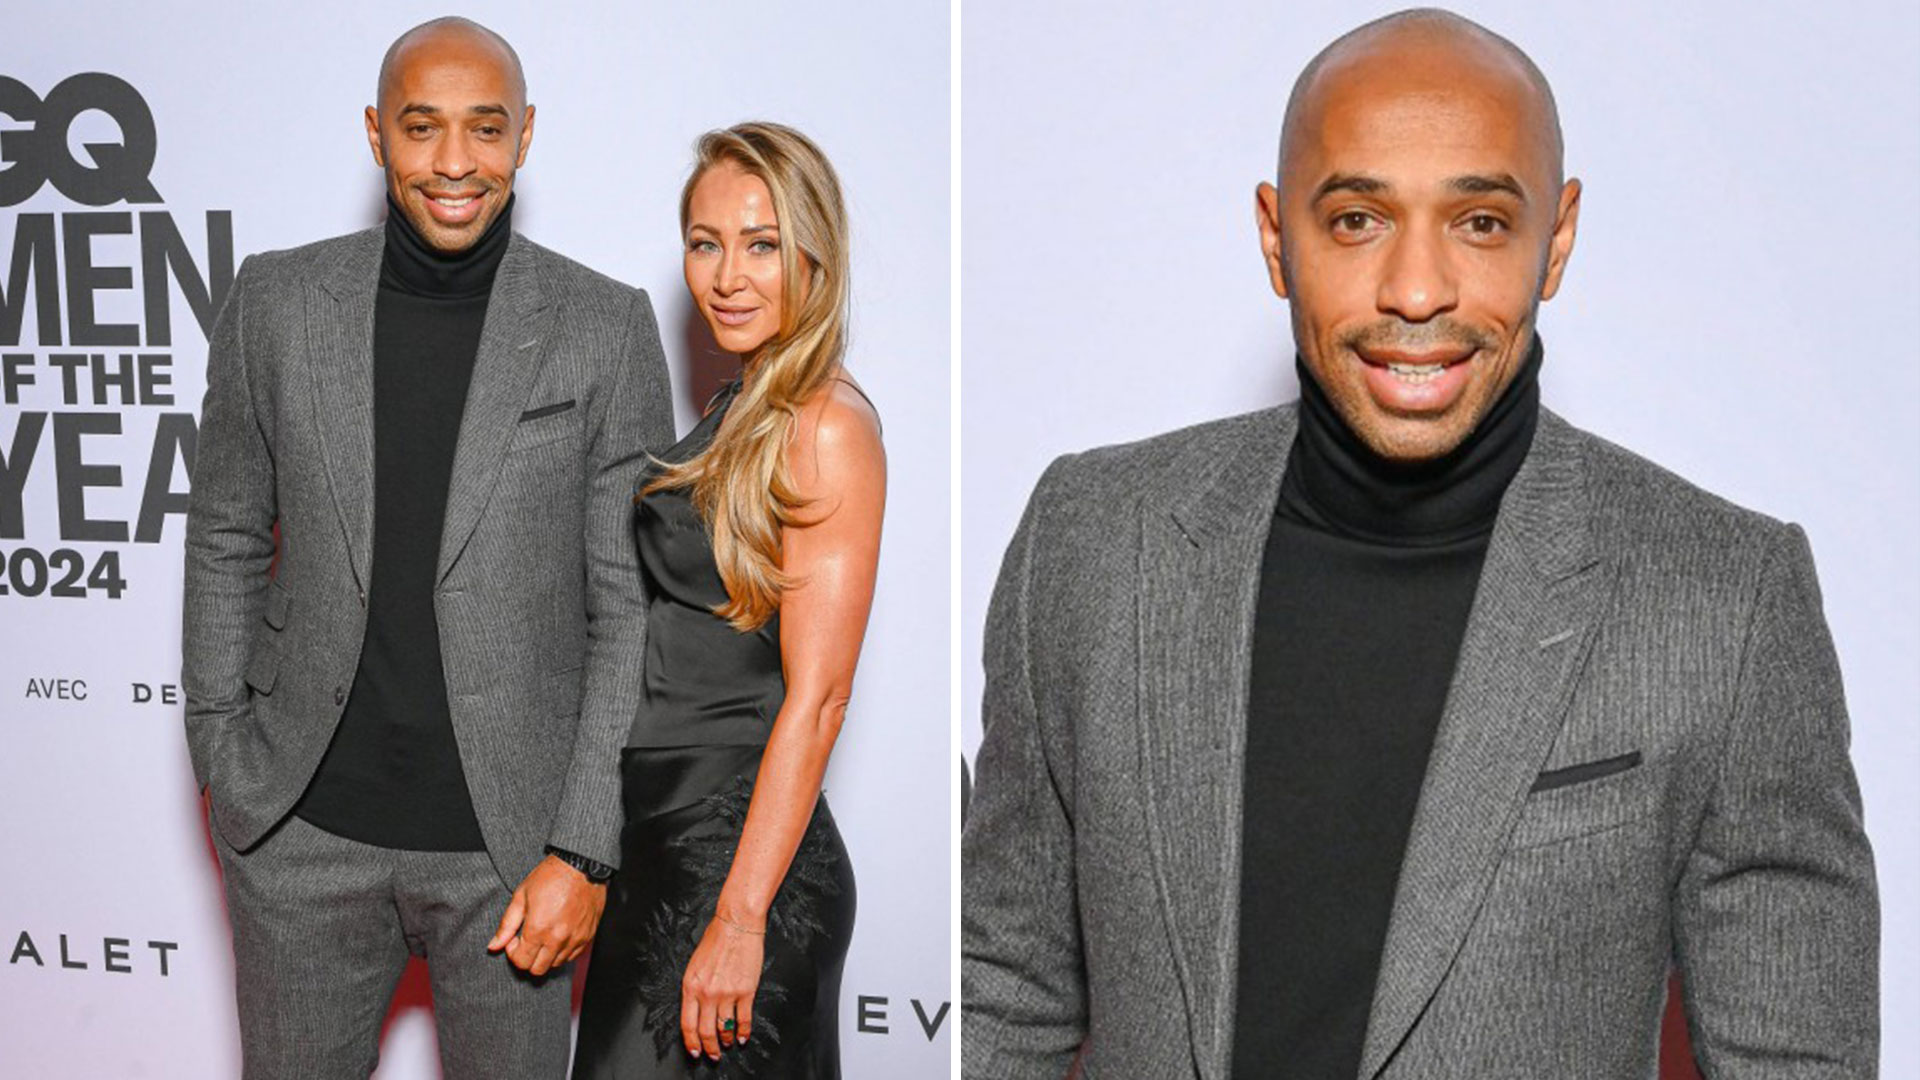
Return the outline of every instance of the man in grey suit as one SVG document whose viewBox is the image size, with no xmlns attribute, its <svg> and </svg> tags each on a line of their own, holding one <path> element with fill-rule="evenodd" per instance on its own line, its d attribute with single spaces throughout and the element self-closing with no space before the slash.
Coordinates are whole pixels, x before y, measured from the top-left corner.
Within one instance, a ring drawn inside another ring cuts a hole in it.
<svg viewBox="0 0 1920 1080">
<path fill-rule="evenodd" d="M 617 857 L 621 813 L 618 753 L 637 703 L 644 622 L 628 495 L 646 450 L 671 442 L 670 390 L 648 298 L 512 233 L 512 180 L 529 149 L 534 119 L 517 56 L 498 35 L 463 19 L 440 19 L 407 32 L 388 51 L 366 132 L 389 184 L 386 226 L 246 261 L 213 332 L 187 535 L 183 663 L 192 767 L 208 795 L 233 929 L 245 1074 L 253 1078 L 366 1076 L 376 1064 L 382 1017 L 410 954 L 426 957 L 447 1077 L 562 1077 L 569 1044 L 571 960 L 591 941 Z"/>
<path fill-rule="evenodd" d="M 1274 290 L 1290 304 L 1303 396 L 1293 404 L 1057 460 L 1039 482 L 1003 564 L 987 623 L 983 745 L 963 845 L 963 1058 L 967 1077 L 1119 1077 L 1604 1078 L 1653 1076 L 1669 970 L 1679 970 L 1695 1053 L 1708 1077 L 1869 1077 L 1876 1071 L 1878 911 L 1838 672 L 1802 531 L 1726 503 L 1539 408 L 1537 305 L 1555 294 L 1573 247 L 1581 186 L 1562 177 L 1559 122 L 1544 76 L 1512 43 L 1446 12 L 1410 11 L 1363 26 L 1330 45 L 1303 72 L 1287 105 L 1277 185 L 1260 185 L 1255 212 Z"/>
</svg>

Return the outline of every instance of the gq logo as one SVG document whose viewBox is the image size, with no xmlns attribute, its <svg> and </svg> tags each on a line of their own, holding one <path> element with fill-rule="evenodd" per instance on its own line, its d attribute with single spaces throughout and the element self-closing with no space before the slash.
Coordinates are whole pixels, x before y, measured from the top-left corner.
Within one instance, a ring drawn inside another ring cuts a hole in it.
<svg viewBox="0 0 1920 1080">
<path fill-rule="evenodd" d="M 86 206 L 104 206 L 123 201 L 137 204 L 158 203 L 161 198 L 148 179 L 155 161 L 157 145 L 154 120 L 148 104 L 134 87 L 113 75 L 93 72 L 73 75 L 57 84 L 43 100 L 20 81 L 0 74 L 0 113 L 25 127 L 0 128 L 0 206 L 19 205 L 49 183 L 69 199 Z M 118 124 L 122 141 L 84 144 L 88 162 L 76 160 L 68 145 L 69 128 L 77 117 L 89 111 L 99 111 Z"/>
</svg>

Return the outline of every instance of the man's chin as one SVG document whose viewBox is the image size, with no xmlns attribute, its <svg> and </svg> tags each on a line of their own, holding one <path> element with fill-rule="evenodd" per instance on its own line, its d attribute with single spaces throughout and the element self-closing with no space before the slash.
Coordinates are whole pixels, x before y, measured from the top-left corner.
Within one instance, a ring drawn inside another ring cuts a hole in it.
<svg viewBox="0 0 1920 1080">
<path fill-rule="evenodd" d="M 458 254 L 470 248 L 485 231 L 488 221 L 480 219 L 463 226 L 449 226 L 429 218 L 424 221 L 409 214 L 409 219 L 416 231 L 431 248 L 443 254 Z"/>
<path fill-rule="evenodd" d="M 1471 425 L 1461 424 L 1459 415 L 1450 413 L 1422 418 L 1398 416 L 1375 412 L 1354 431 L 1363 443 L 1378 457 L 1399 465 L 1416 465 L 1442 458 L 1459 447 L 1471 430 Z"/>
</svg>

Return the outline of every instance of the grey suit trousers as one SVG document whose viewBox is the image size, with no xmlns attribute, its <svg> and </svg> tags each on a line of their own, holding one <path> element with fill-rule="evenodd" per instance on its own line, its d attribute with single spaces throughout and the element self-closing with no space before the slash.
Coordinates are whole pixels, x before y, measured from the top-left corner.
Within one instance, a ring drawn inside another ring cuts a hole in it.
<svg viewBox="0 0 1920 1080">
<path fill-rule="evenodd" d="M 486 948 L 511 898 L 485 852 L 417 852 L 374 847 L 327 833 L 291 815 L 254 848 L 240 854 L 214 829 L 233 934 L 245 1080 L 330 1080 L 367 1077 L 376 1065 L 383 1022 L 410 955 L 428 960 L 441 1060 L 445 1080 L 522 1080 L 565 1076 L 569 1047 L 572 964 L 539 979 L 529 976 Z"/>
</svg>

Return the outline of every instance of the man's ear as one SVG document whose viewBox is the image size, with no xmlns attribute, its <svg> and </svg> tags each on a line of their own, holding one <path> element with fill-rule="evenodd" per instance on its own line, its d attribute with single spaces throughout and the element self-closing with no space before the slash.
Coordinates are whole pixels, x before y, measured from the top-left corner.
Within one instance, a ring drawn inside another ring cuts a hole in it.
<svg viewBox="0 0 1920 1080">
<path fill-rule="evenodd" d="M 527 157 L 533 137 L 534 129 L 535 108 L 531 105 L 526 105 L 515 164 L 516 169 L 523 167 Z"/>
<path fill-rule="evenodd" d="M 1256 220 L 1262 251 L 1269 273 L 1272 288 L 1278 297 L 1286 299 L 1288 295 L 1284 269 L 1283 244 L 1277 190 L 1272 183 L 1262 182 L 1257 186 L 1255 205 Z"/>
<path fill-rule="evenodd" d="M 367 106 L 364 112 L 366 133 L 375 164 L 379 167 L 385 169 L 384 153 L 378 113 L 374 106 Z"/>
<path fill-rule="evenodd" d="M 1550 300 L 1557 292 L 1566 266 L 1574 247 L 1582 185 L 1578 179 L 1570 179 L 1565 183 L 1559 199 L 1554 229 L 1550 242 L 1546 272 L 1543 277 L 1539 300 Z"/>
</svg>

